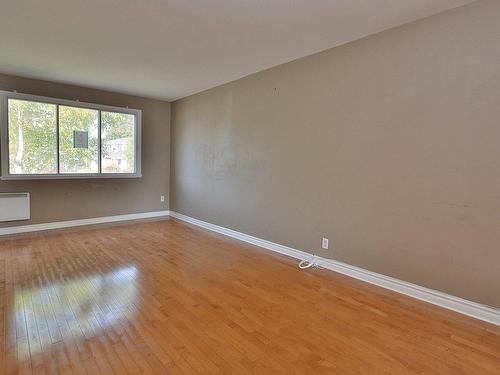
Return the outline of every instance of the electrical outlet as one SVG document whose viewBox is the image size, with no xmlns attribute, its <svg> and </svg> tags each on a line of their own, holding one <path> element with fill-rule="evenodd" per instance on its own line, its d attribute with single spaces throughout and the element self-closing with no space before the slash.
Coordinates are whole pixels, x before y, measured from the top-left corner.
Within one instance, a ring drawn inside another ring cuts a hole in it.
<svg viewBox="0 0 500 375">
<path fill-rule="evenodd" d="M 166 201 L 165 200 L 165 196 L 163 195 L 161 195 L 160 200 L 162 202 Z"/>
<path fill-rule="evenodd" d="M 322 248 L 324 249 L 328 249 L 329 247 L 329 239 L 327 238 L 322 238 Z"/>
</svg>

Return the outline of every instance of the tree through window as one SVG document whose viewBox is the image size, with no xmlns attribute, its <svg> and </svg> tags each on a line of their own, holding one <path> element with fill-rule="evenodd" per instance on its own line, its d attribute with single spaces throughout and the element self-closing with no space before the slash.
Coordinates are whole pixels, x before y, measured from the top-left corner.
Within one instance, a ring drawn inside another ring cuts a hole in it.
<svg viewBox="0 0 500 375">
<path fill-rule="evenodd" d="M 31 96 L 19 94 L 7 94 L 6 107 L 2 109 L 7 112 L 6 123 L 1 124 L 7 129 L 5 133 L 7 140 L 2 139 L 2 147 L 8 150 L 6 157 L 2 159 L 4 175 L 12 178 L 21 177 L 65 177 L 119 175 L 135 177 L 140 176 L 139 149 L 140 111 L 120 108 L 114 111 L 104 106 L 85 104 L 54 99 L 32 100 Z"/>
</svg>

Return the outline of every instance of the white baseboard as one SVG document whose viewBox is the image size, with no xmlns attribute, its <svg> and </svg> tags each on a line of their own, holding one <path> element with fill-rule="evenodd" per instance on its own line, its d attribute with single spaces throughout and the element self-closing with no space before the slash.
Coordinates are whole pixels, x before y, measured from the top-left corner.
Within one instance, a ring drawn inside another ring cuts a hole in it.
<svg viewBox="0 0 500 375">
<path fill-rule="evenodd" d="M 88 225 L 125 221 L 161 217 L 169 217 L 169 210 L 164 211 L 159 211 L 140 213 L 111 216 L 75 220 L 55 222 L 36 224 L 16 226 L 0 228 L 0 236 L 5 235 L 16 234 L 65 228 Z"/>
<path fill-rule="evenodd" d="M 206 222 L 172 211 L 170 211 L 170 216 L 195 225 L 263 248 L 286 255 L 299 260 L 309 260 L 313 258 L 314 263 L 327 269 L 403 294 L 483 321 L 500 326 L 500 310 L 441 292 L 380 274 L 350 265 L 334 260 L 316 256 L 305 252 L 242 233 Z"/>
</svg>

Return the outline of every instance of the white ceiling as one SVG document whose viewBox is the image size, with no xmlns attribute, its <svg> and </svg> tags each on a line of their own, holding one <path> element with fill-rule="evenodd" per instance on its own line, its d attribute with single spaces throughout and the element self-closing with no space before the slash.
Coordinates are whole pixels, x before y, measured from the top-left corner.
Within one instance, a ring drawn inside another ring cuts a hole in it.
<svg viewBox="0 0 500 375">
<path fill-rule="evenodd" d="M 169 100 L 180 98 L 236 79 L 255 72 L 348 42 L 380 31 L 471 2 L 474 0 L 11 0 L 0 4 L 0 72 L 128 93 Z"/>
</svg>

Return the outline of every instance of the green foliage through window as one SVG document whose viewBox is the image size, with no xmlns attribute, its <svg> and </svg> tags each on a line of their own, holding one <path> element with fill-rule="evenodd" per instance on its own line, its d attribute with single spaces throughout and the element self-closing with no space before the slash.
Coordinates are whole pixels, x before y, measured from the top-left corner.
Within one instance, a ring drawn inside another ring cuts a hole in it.
<svg viewBox="0 0 500 375">
<path fill-rule="evenodd" d="M 127 114 L 103 111 L 101 114 L 102 163 L 102 171 L 105 173 L 134 173 L 135 167 L 134 158 L 135 150 L 135 120 L 133 115 Z"/>
<path fill-rule="evenodd" d="M 128 113 L 122 113 L 64 105 L 9 98 L 7 102 L 8 110 L 8 166 L 10 175 L 54 175 L 61 174 L 136 173 L 136 115 Z"/>
<path fill-rule="evenodd" d="M 57 173 L 57 122 L 56 105 L 13 99 L 8 99 L 9 139 L 9 168 L 11 174 L 48 174 Z"/>
<path fill-rule="evenodd" d="M 98 162 L 99 155 L 98 154 L 98 111 L 96 110 L 75 107 L 63 106 L 59 106 L 59 141 L 60 173 L 98 173 L 99 169 Z M 74 131 L 80 131 L 87 132 L 88 136 L 87 148 L 74 147 Z"/>
</svg>

